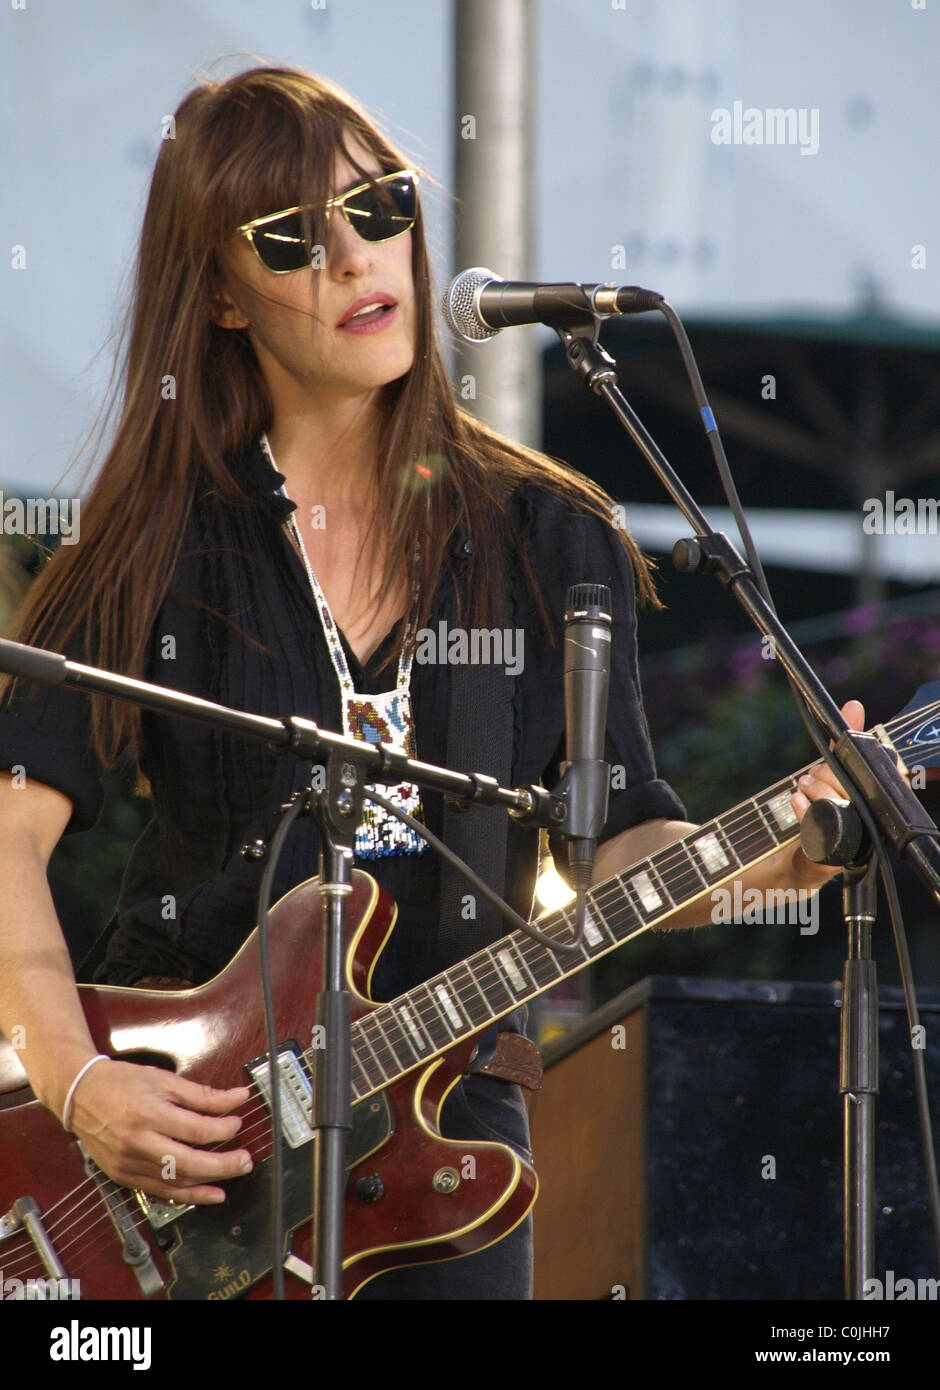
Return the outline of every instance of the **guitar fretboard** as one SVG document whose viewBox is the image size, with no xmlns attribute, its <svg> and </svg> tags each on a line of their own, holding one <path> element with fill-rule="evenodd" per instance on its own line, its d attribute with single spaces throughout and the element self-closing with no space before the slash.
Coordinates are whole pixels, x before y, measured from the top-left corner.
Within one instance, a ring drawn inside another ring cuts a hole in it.
<svg viewBox="0 0 940 1390">
<path fill-rule="evenodd" d="M 694 833 L 589 890 L 586 932 L 578 953 L 558 954 L 518 930 L 481 950 L 391 1002 L 380 1006 L 353 1025 L 352 1086 L 356 1103 L 572 975 L 683 906 L 696 900 L 796 838 L 799 824 L 789 802 L 797 780 L 792 776 L 697 829 Z M 538 920 L 540 931 L 562 942 L 573 939 L 574 909 L 571 905 Z"/>
<path fill-rule="evenodd" d="M 499 1019 L 699 898 L 705 898 L 747 869 L 798 838 L 799 826 L 789 801 L 804 768 L 589 891 L 586 931 L 578 952 L 557 953 L 518 929 L 393 1001 L 379 1006 L 352 1026 L 352 1081 L 354 1102 L 361 1101 Z M 877 732 L 898 751 L 932 767 L 940 763 L 940 682 L 923 685 L 904 711 Z M 563 943 L 574 939 L 574 905 L 538 919 L 540 932 Z M 303 1054 L 309 1066 L 313 1054 Z"/>
</svg>

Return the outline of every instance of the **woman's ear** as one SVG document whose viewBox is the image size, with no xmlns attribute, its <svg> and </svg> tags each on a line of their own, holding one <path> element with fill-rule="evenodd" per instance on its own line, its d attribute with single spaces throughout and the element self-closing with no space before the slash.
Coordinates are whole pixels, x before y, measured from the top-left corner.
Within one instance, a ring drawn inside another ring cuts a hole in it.
<svg viewBox="0 0 940 1390">
<path fill-rule="evenodd" d="M 218 326 L 229 329 L 243 329 L 249 327 L 249 322 L 245 316 L 224 291 L 218 291 L 210 295 L 209 310 L 211 321 Z"/>
</svg>

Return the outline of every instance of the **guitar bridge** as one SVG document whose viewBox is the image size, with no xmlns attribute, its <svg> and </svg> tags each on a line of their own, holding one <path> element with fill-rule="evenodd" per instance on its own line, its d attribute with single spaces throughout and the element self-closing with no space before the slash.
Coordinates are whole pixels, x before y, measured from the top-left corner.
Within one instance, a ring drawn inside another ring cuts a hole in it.
<svg viewBox="0 0 940 1390">
<path fill-rule="evenodd" d="M 79 1148 L 84 1158 L 85 1173 L 95 1182 L 121 1243 L 123 1260 L 132 1268 L 140 1288 L 145 1297 L 150 1297 L 164 1288 L 165 1282 L 154 1262 L 149 1246 L 139 1233 L 133 1214 L 133 1209 L 126 1200 L 126 1191 L 115 1183 L 98 1167 L 79 1142 Z"/>
<path fill-rule="evenodd" d="M 24 1281 L 7 1279 L 1 1288 L 18 1283 L 19 1288 L 6 1296 L 14 1301 L 55 1299 L 66 1300 L 80 1297 L 80 1282 L 69 1278 L 42 1221 L 40 1205 L 30 1196 L 23 1196 L 14 1201 L 10 1209 L 0 1220 L 0 1242 L 22 1233 L 28 1235 L 48 1277 L 44 1278 L 28 1278 Z"/>
</svg>

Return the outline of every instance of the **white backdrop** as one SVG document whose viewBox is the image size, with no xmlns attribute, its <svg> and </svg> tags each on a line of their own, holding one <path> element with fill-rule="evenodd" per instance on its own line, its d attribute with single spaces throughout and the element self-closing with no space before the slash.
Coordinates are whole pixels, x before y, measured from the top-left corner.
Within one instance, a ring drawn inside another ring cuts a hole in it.
<svg viewBox="0 0 940 1390">
<path fill-rule="evenodd" d="M 540 0 L 538 27 L 540 63 L 539 253 L 531 278 L 638 281 L 664 291 L 683 313 L 848 315 L 873 295 L 885 312 L 940 325 L 940 248 L 931 242 L 940 207 L 932 154 L 940 145 L 937 69 L 940 3 L 919 9 L 905 0 Z M 271 0 L 6 0 L 2 15 L 2 227 L 6 247 L 26 247 L 26 268 L 4 273 L 4 424 L 0 487 L 42 492 L 60 475 L 97 410 L 110 365 L 107 342 L 133 248 L 161 125 L 199 70 L 224 58 L 223 72 L 247 65 L 251 55 L 311 67 L 349 87 L 419 162 L 449 187 L 453 141 L 451 0 L 445 0 Z M 795 145 L 715 145 L 711 112 L 738 102 L 759 109 L 787 107 L 818 112 L 819 152 L 805 157 Z M 451 273 L 448 204 L 432 199 L 430 211 L 440 279 Z M 926 268 L 912 268 L 913 246 L 925 245 Z M 626 250 L 626 268 L 611 264 L 618 246 Z"/>
</svg>

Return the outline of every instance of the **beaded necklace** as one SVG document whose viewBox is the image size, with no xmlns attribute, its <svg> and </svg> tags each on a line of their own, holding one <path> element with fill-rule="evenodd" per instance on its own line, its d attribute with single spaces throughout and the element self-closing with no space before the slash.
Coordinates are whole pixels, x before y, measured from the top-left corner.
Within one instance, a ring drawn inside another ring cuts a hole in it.
<svg viewBox="0 0 940 1390">
<path fill-rule="evenodd" d="M 402 644 L 395 688 L 387 692 L 370 694 L 356 692 L 337 627 L 311 565 L 293 512 L 288 522 L 302 558 L 339 685 L 344 735 L 374 744 L 384 743 L 412 758 L 416 756 L 413 719 L 410 700 L 411 654 L 405 655 L 410 624 Z M 398 854 L 421 854 L 427 849 L 427 843 L 409 827 L 374 803 L 365 802 L 363 819 L 356 831 L 355 856 L 364 859 L 376 859 Z M 423 823 L 424 817 L 417 786 L 408 782 L 379 790 L 389 799 Z M 266 434 L 262 434 L 261 445 L 274 470 L 278 471 Z M 278 491 L 286 498 L 287 494 L 283 484 Z"/>
</svg>

